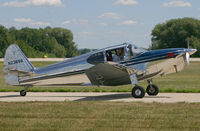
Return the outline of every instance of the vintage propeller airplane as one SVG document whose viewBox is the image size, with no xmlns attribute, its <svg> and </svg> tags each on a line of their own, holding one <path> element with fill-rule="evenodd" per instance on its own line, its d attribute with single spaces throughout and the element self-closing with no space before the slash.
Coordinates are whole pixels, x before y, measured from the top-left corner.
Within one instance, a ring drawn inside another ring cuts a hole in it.
<svg viewBox="0 0 200 131">
<path fill-rule="evenodd" d="M 157 50 L 147 51 L 132 44 L 126 43 L 122 44 L 105 48 L 94 51 L 60 62 L 40 68 L 36 68 L 32 65 L 24 54 L 19 47 L 15 44 L 10 45 L 7 49 L 5 54 L 4 61 L 4 77 L 7 83 L 8 84 L 18 86 L 24 86 L 24 90 L 20 91 L 20 96 L 25 96 L 28 88 L 37 85 L 43 86 L 76 85 L 87 85 L 89 82 L 93 85 L 102 86 L 100 85 L 108 86 L 112 86 L 129 84 L 133 84 L 134 86 L 132 90 L 132 96 L 136 98 L 143 98 L 145 95 L 145 89 L 138 85 L 138 81 L 147 80 L 148 84 L 146 91 L 148 95 L 157 95 L 159 91 L 158 87 L 152 83 L 152 78 L 164 75 L 181 71 L 184 67 L 186 61 L 189 65 L 189 59 L 190 55 L 196 52 L 196 49 L 177 48 L 163 49 Z M 149 65 L 150 61 L 157 64 Z M 153 62 L 158 61 L 160 62 Z"/>
</svg>

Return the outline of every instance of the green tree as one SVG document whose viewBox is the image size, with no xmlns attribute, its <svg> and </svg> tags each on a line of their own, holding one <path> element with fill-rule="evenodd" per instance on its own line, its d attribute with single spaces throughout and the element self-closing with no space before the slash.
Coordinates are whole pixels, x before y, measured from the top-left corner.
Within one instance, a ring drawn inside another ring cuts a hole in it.
<svg viewBox="0 0 200 131">
<path fill-rule="evenodd" d="M 173 19 L 161 24 L 156 25 L 151 34 L 152 36 L 152 49 L 172 48 L 187 48 L 187 39 L 189 39 L 191 48 L 198 48 L 196 49 L 200 50 L 200 20 L 199 20 L 192 18 L 182 18 L 178 19 Z M 198 53 L 193 54 L 196 56 L 200 56 L 200 54 Z"/>
<path fill-rule="evenodd" d="M 41 29 L 34 29 L 26 27 L 21 29 L 17 29 L 14 27 L 7 29 L 4 27 L 0 25 L 0 57 L 3 57 L 7 48 L 9 45 L 14 43 L 18 45 L 22 50 L 27 57 L 42 57 L 46 55 L 50 57 L 69 57 L 76 56 L 77 54 L 77 48 L 74 42 L 73 41 L 73 35 L 70 30 L 65 29 L 61 28 L 56 28 L 46 27 L 45 29 L 39 28 Z"/>
<path fill-rule="evenodd" d="M 4 57 L 5 52 L 11 41 L 11 37 L 9 35 L 8 31 L 4 26 L 0 25 L 0 58 Z"/>
<path fill-rule="evenodd" d="M 28 45 L 27 44 L 27 43 L 22 40 L 17 40 L 16 43 L 27 57 L 35 58 L 39 57 L 43 57 L 44 55 L 44 53 L 34 49 L 34 48 Z"/>
<path fill-rule="evenodd" d="M 67 29 L 61 28 L 52 28 L 49 27 L 45 28 L 45 30 L 47 35 L 55 38 L 59 44 L 63 46 L 65 48 L 66 52 L 65 57 L 72 57 L 77 55 L 78 54 L 77 49 L 77 47 L 73 41 L 73 35 L 71 31 Z"/>
<path fill-rule="evenodd" d="M 54 49 L 53 47 L 52 53 L 55 54 L 56 57 L 60 57 L 64 58 L 66 55 L 66 50 L 63 45 L 59 44 L 58 43 L 54 37 L 52 42 L 54 45 Z"/>
</svg>

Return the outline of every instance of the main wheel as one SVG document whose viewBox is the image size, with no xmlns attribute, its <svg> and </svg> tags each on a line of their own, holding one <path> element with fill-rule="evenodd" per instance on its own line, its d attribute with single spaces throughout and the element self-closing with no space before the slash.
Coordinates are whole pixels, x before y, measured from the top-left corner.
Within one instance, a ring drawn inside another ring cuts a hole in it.
<svg viewBox="0 0 200 131">
<path fill-rule="evenodd" d="M 20 93 L 21 96 L 26 96 L 26 91 L 25 90 L 21 90 Z"/>
<path fill-rule="evenodd" d="M 148 85 L 146 90 L 147 94 L 151 96 L 155 96 L 159 93 L 159 89 L 156 85 L 152 84 L 153 85 Z"/>
<path fill-rule="evenodd" d="M 143 98 L 145 95 L 145 91 L 143 87 L 139 86 L 135 86 L 132 90 L 132 96 L 135 98 Z"/>
</svg>

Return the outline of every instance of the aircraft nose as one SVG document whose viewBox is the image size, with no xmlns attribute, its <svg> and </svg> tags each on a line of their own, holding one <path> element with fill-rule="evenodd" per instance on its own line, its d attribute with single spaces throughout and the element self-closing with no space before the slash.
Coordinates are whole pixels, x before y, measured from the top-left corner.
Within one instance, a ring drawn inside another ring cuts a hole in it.
<svg viewBox="0 0 200 131">
<path fill-rule="evenodd" d="M 198 49 L 186 49 L 186 53 L 187 51 L 190 55 L 194 54 L 197 50 Z"/>
</svg>

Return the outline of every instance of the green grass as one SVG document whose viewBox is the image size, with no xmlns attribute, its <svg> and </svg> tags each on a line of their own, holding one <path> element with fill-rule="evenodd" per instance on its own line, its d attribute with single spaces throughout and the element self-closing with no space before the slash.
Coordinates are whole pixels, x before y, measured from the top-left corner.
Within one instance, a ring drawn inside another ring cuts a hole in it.
<svg viewBox="0 0 200 131">
<path fill-rule="evenodd" d="M 178 73 L 167 75 L 160 78 L 153 79 L 153 83 L 157 85 L 159 88 L 161 93 L 162 92 L 186 92 L 184 93 L 193 92 L 200 92 L 200 62 L 191 62 L 189 66 L 186 66 L 184 70 Z M 130 92 L 132 88 L 132 85 L 125 85 L 123 86 L 111 86 L 107 87 L 103 86 L 99 87 L 95 86 L 90 87 L 84 86 L 78 86 L 60 87 L 34 87 L 29 89 L 29 91 L 36 92 Z M 0 90 L 1 92 L 8 91 L 19 91 L 24 88 L 22 87 L 18 87 L 7 85 L 4 80 L 2 74 L 3 64 L 4 63 L 0 62 L 0 81 L 1 85 L 0 86 Z M 55 62 L 33 62 L 33 66 L 40 67 L 54 63 Z M 147 83 L 148 82 L 144 81 L 143 82 L 139 82 L 139 86 L 140 85 L 144 87 L 147 87 Z"/>
<path fill-rule="evenodd" d="M 63 130 L 70 130 L 75 131 L 81 130 L 94 131 L 98 130 L 105 131 L 114 131 L 118 130 L 122 131 L 145 130 L 166 130 L 164 131 L 173 130 L 200 130 L 200 104 L 194 103 L 176 103 L 172 104 L 150 103 L 132 103 L 110 102 L 94 102 L 46 102 L 6 103 L 0 102 L 0 130 Z"/>
</svg>

